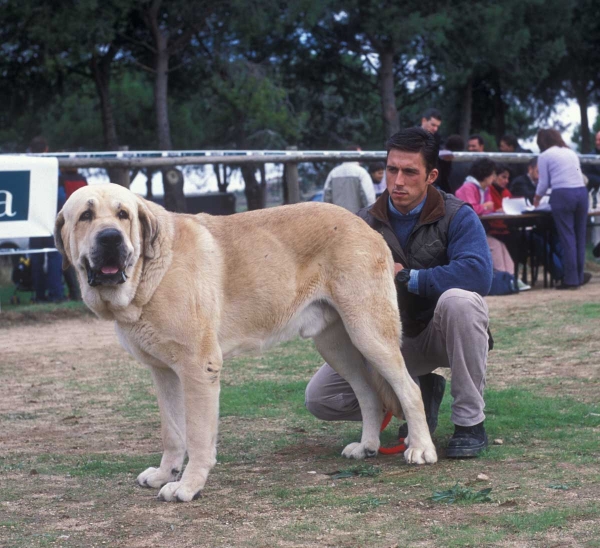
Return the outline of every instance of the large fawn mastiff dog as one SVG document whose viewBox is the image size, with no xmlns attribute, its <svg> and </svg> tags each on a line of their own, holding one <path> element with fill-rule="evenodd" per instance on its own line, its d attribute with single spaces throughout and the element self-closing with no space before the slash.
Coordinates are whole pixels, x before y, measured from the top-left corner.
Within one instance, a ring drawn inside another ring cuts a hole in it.
<svg viewBox="0 0 600 548">
<path fill-rule="evenodd" d="M 335 205 L 307 203 L 224 216 L 174 214 L 118 185 L 106 184 L 83 187 L 75 192 L 58 215 L 55 228 L 56 245 L 64 259 L 64 266 L 75 265 L 86 305 L 100 317 L 115 321 L 119 341 L 136 359 L 150 368 L 156 387 L 161 419 L 161 432 L 164 451 L 159 468 L 148 468 L 136 478 L 141 486 L 160 488 L 159 499 L 167 501 L 190 501 L 198 497 L 215 462 L 222 360 L 243 352 L 263 350 L 273 344 L 297 336 L 312 337 L 319 352 L 351 385 L 358 398 L 363 416 L 362 441 L 348 445 L 342 452 L 345 457 L 359 459 L 375 455 L 380 447 L 379 432 L 385 408 L 407 419 L 410 433 L 405 459 L 409 463 L 434 463 L 438 459 L 426 423 L 420 391 L 407 372 L 400 349 L 401 328 L 396 296 L 392 255 L 381 237 L 358 217 Z M 186 455 L 190 458 L 181 476 Z"/>
</svg>

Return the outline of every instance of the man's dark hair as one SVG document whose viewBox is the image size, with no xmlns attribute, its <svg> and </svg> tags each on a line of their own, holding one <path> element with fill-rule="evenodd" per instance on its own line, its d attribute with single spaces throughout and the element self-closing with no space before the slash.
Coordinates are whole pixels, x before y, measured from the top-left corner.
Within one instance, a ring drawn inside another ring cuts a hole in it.
<svg viewBox="0 0 600 548">
<path fill-rule="evenodd" d="M 534 168 L 537 166 L 538 161 L 537 157 L 535 157 L 531 159 L 528 164 L 529 167 Z"/>
<path fill-rule="evenodd" d="M 419 127 L 412 127 L 410 128 L 402 129 L 390 137 L 386 143 L 386 149 L 388 153 L 393 149 L 404 152 L 421 153 L 425 164 L 427 174 L 437 167 L 439 149 L 435 137 L 429 132 Z"/>
<path fill-rule="evenodd" d="M 487 158 L 483 158 L 475 161 L 470 168 L 468 174 L 473 177 L 480 182 L 482 181 L 494 173 L 498 173 L 496 164 L 491 160 Z"/>
<path fill-rule="evenodd" d="M 385 170 L 385 163 L 383 162 L 373 162 L 369 163 L 368 168 L 369 173 L 374 173 L 378 171 Z"/>
<path fill-rule="evenodd" d="M 508 135 L 504 135 L 500 138 L 500 142 L 504 142 L 511 147 L 516 151 L 519 147 L 519 144 L 517 138 L 513 135 L 512 135 L 506 134 Z"/>
<path fill-rule="evenodd" d="M 537 143 L 540 150 L 542 152 L 553 146 L 568 148 L 561 135 L 556 129 L 540 129 L 537 135 Z"/>
<path fill-rule="evenodd" d="M 428 108 L 423 112 L 422 117 L 423 118 L 427 120 L 434 118 L 438 120 L 442 121 L 442 115 L 441 113 L 438 109 L 434 108 Z"/>
<path fill-rule="evenodd" d="M 468 141 L 474 140 L 476 139 L 480 145 L 484 145 L 485 143 L 484 139 L 483 138 L 480 134 L 474 134 L 470 136 L 469 135 Z"/>
<path fill-rule="evenodd" d="M 464 151 L 465 145 L 463 138 L 457 134 L 452 135 L 448 136 L 445 142 L 445 149 L 456 152 L 457 151 Z"/>
<path fill-rule="evenodd" d="M 37 136 L 32 139 L 29 148 L 31 153 L 43 153 L 47 152 L 48 148 L 48 144 L 46 140 L 43 136 Z"/>
</svg>

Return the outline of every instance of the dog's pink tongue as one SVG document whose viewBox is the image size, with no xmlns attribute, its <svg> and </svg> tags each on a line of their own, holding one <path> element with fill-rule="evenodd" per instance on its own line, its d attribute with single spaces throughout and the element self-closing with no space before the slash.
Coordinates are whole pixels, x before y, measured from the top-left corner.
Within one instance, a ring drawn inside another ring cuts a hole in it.
<svg viewBox="0 0 600 548">
<path fill-rule="evenodd" d="M 119 268 L 106 266 L 101 268 L 101 272 L 104 274 L 114 274 L 118 272 L 118 269 Z"/>
</svg>

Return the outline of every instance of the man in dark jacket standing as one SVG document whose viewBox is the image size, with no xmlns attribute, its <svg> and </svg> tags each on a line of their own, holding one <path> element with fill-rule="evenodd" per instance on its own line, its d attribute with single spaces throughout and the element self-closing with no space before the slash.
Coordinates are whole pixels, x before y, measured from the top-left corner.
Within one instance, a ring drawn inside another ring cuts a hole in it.
<svg viewBox="0 0 600 548">
<path fill-rule="evenodd" d="M 592 197 L 592 208 L 596 209 L 598 202 L 597 196 L 600 189 L 600 164 L 582 164 L 582 171 L 588 178 L 588 189 Z M 595 134 L 595 150 L 593 154 L 600 155 L 600 131 Z"/>
<path fill-rule="evenodd" d="M 438 367 L 449 367 L 452 374 L 452 420 L 455 430 L 448 447 L 447 456 L 456 458 L 477 456 L 488 445 L 484 425 L 484 390 L 488 347 L 488 309 L 483 297 L 488 293 L 492 278 L 492 262 L 483 227 L 473 209 L 453 196 L 438 191 L 432 184 L 437 178 L 438 148 L 432 135 L 420 128 L 408 128 L 392 136 L 387 143 L 386 190 L 374 204 L 358 213 L 373 229 L 381 233 L 391 250 L 395 263 L 397 292 L 403 329 L 402 352 L 411 375 L 420 381 L 430 430 L 435 429 L 444 383 L 435 382 L 443 377 L 430 373 Z M 361 420 L 360 409 L 352 388 L 326 363 L 310 381 L 306 391 L 306 407 L 316 416 L 325 420 Z"/>
</svg>

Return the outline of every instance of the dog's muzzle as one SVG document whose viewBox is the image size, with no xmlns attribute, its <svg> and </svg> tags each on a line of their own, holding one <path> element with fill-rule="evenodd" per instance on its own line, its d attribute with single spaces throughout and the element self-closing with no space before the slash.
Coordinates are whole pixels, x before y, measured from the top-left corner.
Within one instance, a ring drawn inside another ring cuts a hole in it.
<svg viewBox="0 0 600 548">
<path fill-rule="evenodd" d="M 97 234 L 95 245 L 89 259 L 85 261 L 85 265 L 88 278 L 88 284 L 93 287 L 100 285 L 116 285 L 124 283 L 127 279 L 125 271 L 127 264 L 128 251 L 122 234 L 119 230 L 113 228 L 103 230 Z"/>
</svg>

